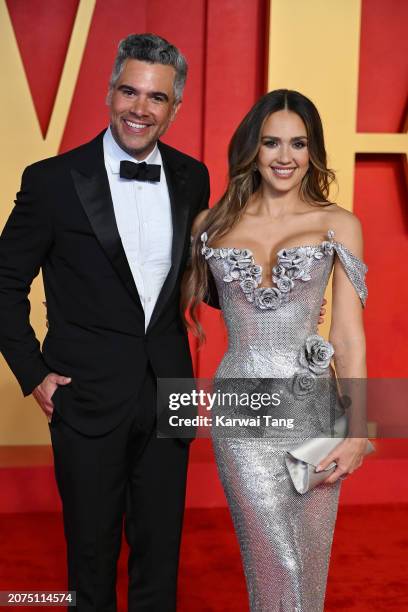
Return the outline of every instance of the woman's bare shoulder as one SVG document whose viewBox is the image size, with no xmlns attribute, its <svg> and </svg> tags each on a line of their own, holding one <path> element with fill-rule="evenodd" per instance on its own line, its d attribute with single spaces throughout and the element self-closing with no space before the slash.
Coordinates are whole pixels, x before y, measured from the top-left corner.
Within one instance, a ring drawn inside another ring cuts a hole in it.
<svg viewBox="0 0 408 612">
<path fill-rule="evenodd" d="M 196 234 L 208 215 L 210 211 L 210 209 L 206 209 L 204 210 L 203 210 L 197 215 L 193 221 L 192 228 L 191 232 L 194 237 Z"/>
<path fill-rule="evenodd" d="M 343 207 L 337 204 L 333 204 L 326 209 L 327 219 L 327 223 L 334 232 L 334 239 L 348 247 L 353 253 L 359 257 L 362 255 L 363 243 L 362 228 L 361 223 L 357 216 Z"/>
</svg>

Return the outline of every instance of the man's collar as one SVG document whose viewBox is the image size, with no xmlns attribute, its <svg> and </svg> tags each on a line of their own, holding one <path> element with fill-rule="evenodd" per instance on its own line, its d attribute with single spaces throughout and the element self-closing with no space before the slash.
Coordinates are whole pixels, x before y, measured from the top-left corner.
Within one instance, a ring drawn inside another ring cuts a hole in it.
<svg viewBox="0 0 408 612">
<path fill-rule="evenodd" d="M 149 153 L 145 159 L 141 160 L 137 160 L 120 147 L 115 140 L 112 134 L 110 126 L 109 126 L 104 135 L 103 140 L 103 144 L 105 157 L 110 169 L 113 174 L 119 174 L 120 166 L 120 162 L 123 160 L 131 161 L 135 163 L 139 163 L 143 161 L 150 164 L 157 164 L 162 165 L 161 155 L 156 142 L 154 149 Z"/>
</svg>

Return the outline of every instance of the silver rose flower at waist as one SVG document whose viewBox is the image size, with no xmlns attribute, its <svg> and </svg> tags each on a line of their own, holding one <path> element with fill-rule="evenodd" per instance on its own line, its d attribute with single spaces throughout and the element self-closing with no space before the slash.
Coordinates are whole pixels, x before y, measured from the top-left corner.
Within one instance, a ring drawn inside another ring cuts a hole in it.
<svg viewBox="0 0 408 612">
<path fill-rule="evenodd" d="M 327 373 L 332 358 L 334 354 L 334 349 L 331 343 L 325 340 L 317 334 L 312 334 L 306 338 L 298 354 L 298 362 L 302 369 L 295 374 L 292 381 L 292 392 L 295 397 L 300 398 L 315 392 L 318 378 Z"/>
</svg>

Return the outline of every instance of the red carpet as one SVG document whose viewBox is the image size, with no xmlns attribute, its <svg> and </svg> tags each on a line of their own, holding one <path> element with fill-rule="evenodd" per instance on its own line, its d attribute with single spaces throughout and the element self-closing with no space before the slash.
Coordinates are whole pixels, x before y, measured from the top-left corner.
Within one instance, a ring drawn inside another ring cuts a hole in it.
<svg viewBox="0 0 408 612">
<path fill-rule="evenodd" d="M 335 537 L 325 611 L 351 610 L 360 612 L 408 611 L 407 561 L 408 547 L 407 519 L 408 505 L 344 506 L 340 508 Z M 238 550 L 227 509 L 189 509 L 186 514 L 180 577 L 180 599 L 179 612 L 247 612 L 246 595 Z M 55 513 L 31 514 L 1 514 L 0 519 L 0 590 L 56 590 L 64 588 L 65 564 L 65 551 L 60 514 Z M 125 546 L 120 560 L 118 588 L 120 612 L 125 612 L 126 573 Z"/>
</svg>

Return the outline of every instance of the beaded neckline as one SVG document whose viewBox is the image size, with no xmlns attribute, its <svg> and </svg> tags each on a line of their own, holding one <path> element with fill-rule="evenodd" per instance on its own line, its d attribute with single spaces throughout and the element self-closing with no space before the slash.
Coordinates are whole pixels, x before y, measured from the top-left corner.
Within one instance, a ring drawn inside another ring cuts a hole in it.
<svg viewBox="0 0 408 612">
<path fill-rule="evenodd" d="M 277 261 L 272 270 L 273 287 L 261 287 L 263 273 L 262 266 L 255 262 L 253 253 L 250 249 L 229 247 L 208 247 L 206 243 L 208 238 L 206 233 L 201 234 L 201 240 L 203 244 L 202 253 L 206 259 L 213 257 L 217 259 L 223 259 L 226 264 L 226 273 L 223 279 L 227 283 L 235 281 L 239 281 L 242 290 L 247 300 L 253 303 L 262 310 L 267 309 L 275 310 L 283 303 L 287 301 L 297 281 L 305 282 L 311 279 L 310 269 L 313 262 L 333 253 L 334 244 L 334 230 L 328 230 L 327 239 L 316 245 L 304 245 L 280 249 L 277 253 Z"/>
</svg>

